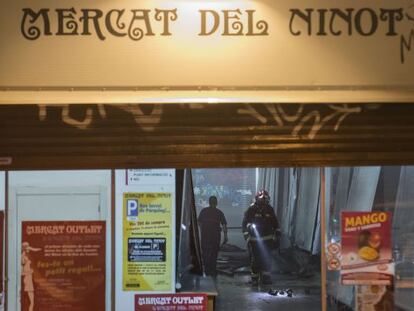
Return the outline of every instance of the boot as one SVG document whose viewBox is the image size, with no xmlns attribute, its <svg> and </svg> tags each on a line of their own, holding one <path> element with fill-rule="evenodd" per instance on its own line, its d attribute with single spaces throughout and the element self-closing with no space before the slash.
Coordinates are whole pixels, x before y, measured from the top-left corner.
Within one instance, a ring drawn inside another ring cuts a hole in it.
<svg viewBox="0 0 414 311">
<path fill-rule="evenodd" d="M 272 280 L 270 275 L 266 274 L 263 274 L 262 277 L 262 281 L 263 285 L 270 285 L 272 284 Z"/>
<path fill-rule="evenodd" d="M 251 285 L 254 286 L 258 286 L 259 284 L 259 276 L 257 275 L 252 275 L 251 278 Z"/>
</svg>

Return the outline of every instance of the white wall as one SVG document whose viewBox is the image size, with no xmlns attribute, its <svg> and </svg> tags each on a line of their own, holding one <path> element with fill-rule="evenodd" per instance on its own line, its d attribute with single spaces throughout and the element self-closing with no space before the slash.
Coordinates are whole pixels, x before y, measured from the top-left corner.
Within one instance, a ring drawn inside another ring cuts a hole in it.
<svg viewBox="0 0 414 311">
<path fill-rule="evenodd" d="M 67 171 L 21 171 L 9 172 L 9 187 L 23 186 L 24 187 L 63 187 L 68 186 L 72 187 L 77 186 L 106 186 L 108 189 L 108 202 L 110 202 L 111 178 L 111 170 L 69 170 Z"/>
</svg>

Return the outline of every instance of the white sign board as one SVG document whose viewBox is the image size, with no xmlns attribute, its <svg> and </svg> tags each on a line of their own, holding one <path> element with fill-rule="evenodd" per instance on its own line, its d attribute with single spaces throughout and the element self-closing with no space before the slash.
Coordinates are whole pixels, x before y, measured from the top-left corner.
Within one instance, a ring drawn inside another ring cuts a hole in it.
<svg viewBox="0 0 414 311">
<path fill-rule="evenodd" d="M 93 1 L 5 0 L 0 2 L 0 103 L 67 103 L 162 102 L 168 96 L 175 102 L 217 102 L 217 98 L 228 101 L 251 102 L 253 98 L 260 102 L 275 101 L 346 101 L 353 96 L 356 102 L 401 101 L 411 102 L 414 97 L 414 0 L 317 1 L 295 0 L 222 0 L 218 1 L 142 0 Z M 286 91 L 303 92 L 301 97 L 289 98 L 273 93 Z M 320 91 L 346 92 L 350 94 L 326 93 Z M 365 95 L 357 96 L 355 91 L 364 91 Z"/>
<path fill-rule="evenodd" d="M 281 0 L 231 0 L 209 1 L 149 0 L 134 1 L 128 0 L 111 1 L 95 0 L 87 3 L 73 0 L 59 1 L 35 0 L 5 0 L 0 2 L 0 91 L 39 90 L 166 90 L 186 90 L 215 89 L 244 90 L 304 89 L 317 87 L 350 89 L 354 87 L 389 89 L 394 88 L 414 88 L 414 0 L 329 1 Z"/>
<path fill-rule="evenodd" d="M 171 184 L 175 184 L 175 170 L 159 169 L 126 169 L 126 185 L 161 185 L 170 183 Z"/>
</svg>

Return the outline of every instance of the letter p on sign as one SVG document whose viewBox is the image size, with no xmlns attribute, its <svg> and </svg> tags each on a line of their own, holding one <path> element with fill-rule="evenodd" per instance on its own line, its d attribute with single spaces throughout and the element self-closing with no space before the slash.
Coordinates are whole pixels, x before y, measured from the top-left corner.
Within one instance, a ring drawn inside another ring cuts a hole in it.
<svg viewBox="0 0 414 311">
<path fill-rule="evenodd" d="M 126 203 L 126 216 L 128 221 L 137 221 L 138 219 L 138 199 L 128 199 Z"/>
</svg>

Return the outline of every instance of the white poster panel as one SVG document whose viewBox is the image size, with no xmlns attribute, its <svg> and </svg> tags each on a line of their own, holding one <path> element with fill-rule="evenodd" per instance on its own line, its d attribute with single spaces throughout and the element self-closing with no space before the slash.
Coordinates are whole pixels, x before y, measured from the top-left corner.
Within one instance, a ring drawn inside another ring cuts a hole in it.
<svg viewBox="0 0 414 311">
<path fill-rule="evenodd" d="M 73 88 L 108 90 L 143 90 L 164 89 L 197 90 L 205 88 L 226 88 L 242 90 L 270 90 L 280 87 L 305 89 L 311 87 L 356 87 L 373 88 L 412 87 L 414 63 L 414 6 L 411 0 L 372 0 L 360 1 L 350 0 L 336 1 L 322 0 L 309 2 L 304 0 L 232 0 L 210 1 L 149 0 L 133 1 L 129 0 L 109 1 L 97 0 L 85 2 L 71 0 L 59 1 L 37 0 L 5 0 L 0 2 L 0 89 L 7 90 L 62 88 L 66 90 Z"/>
<path fill-rule="evenodd" d="M 135 294 L 175 293 L 175 184 L 175 169 L 145 169 L 129 170 L 116 170 L 115 180 L 116 186 L 116 229 L 115 233 L 116 245 L 115 272 L 116 310 L 134 310 Z M 154 208 L 161 208 L 169 210 L 168 226 L 157 227 L 161 221 L 167 222 L 165 214 L 156 221 L 151 216 L 155 212 Z M 169 277 L 161 284 L 156 275 L 161 268 L 165 270 L 165 275 Z M 154 244 L 161 250 L 160 255 L 154 253 Z M 151 254 L 145 252 L 147 244 L 151 244 Z M 137 201 L 136 206 L 130 206 L 129 201 Z M 153 240 L 162 241 L 163 245 L 156 244 Z M 145 212 L 150 212 L 150 216 L 145 216 Z M 141 256 L 148 258 L 140 261 Z M 145 270 L 145 274 L 136 273 Z M 130 247 L 138 246 L 130 251 Z M 156 274 L 151 275 L 152 269 Z M 167 227 L 170 232 L 165 232 Z M 147 260 L 150 256 L 152 260 Z"/>
</svg>

